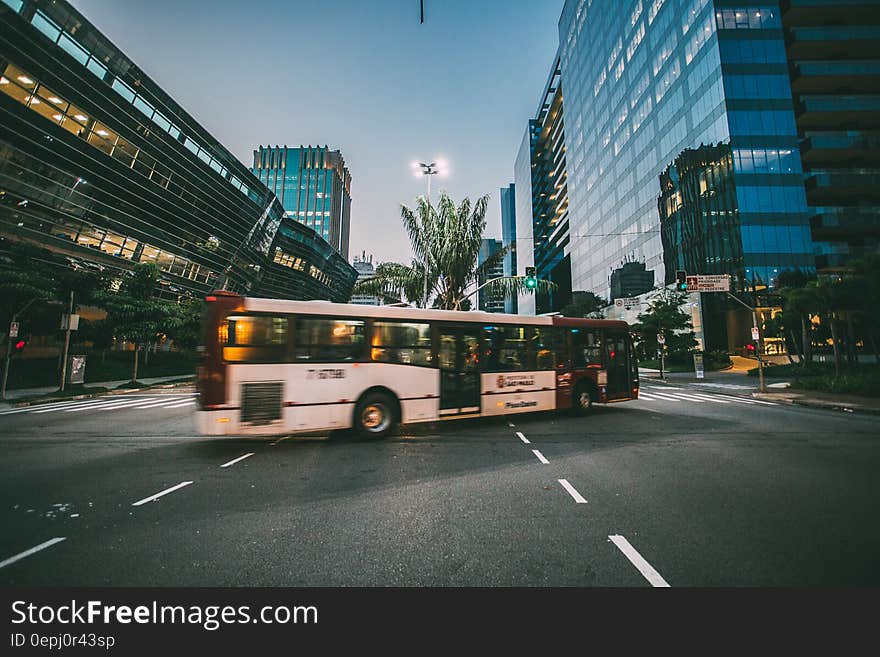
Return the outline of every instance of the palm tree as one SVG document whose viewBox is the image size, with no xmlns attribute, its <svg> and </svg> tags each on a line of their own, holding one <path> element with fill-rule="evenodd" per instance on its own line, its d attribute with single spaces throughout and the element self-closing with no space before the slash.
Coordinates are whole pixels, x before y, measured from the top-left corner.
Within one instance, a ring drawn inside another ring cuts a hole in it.
<svg viewBox="0 0 880 657">
<path fill-rule="evenodd" d="M 432 297 L 434 307 L 447 310 L 462 310 L 468 307 L 467 300 L 480 288 L 495 297 L 505 297 L 522 292 L 548 292 L 558 287 L 553 282 L 538 279 L 535 288 L 527 288 L 525 276 L 505 276 L 491 279 L 480 285 L 485 274 L 500 264 L 510 248 L 504 247 L 478 265 L 478 257 L 485 227 L 488 195 L 482 196 L 473 205 L 467 197 L 457 206 L 446 193 L 441 193 L 436 209 L 425 197 L 418 197 L 415 210 L 401 204 L 401 219 L 410 239 L 414 256 L 411 264 L 385 263 L 378 266 L 373 277 L 357 282 L 354 294 L 367 294 L 407 301 L 423 308 Z"/>
</svg>

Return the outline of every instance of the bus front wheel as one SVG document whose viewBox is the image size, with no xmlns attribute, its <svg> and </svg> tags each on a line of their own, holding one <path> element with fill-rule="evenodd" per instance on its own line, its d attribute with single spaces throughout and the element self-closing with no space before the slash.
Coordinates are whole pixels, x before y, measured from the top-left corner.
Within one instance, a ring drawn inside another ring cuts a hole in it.
<svg viewBox="0 0 880 657">
<path fill-rule="evenodd" d="M 580 384 L 575 389 L 573 394 L 572 405 L 574 411 L 578 414 L 585 415 L 591 412 L 595 394 L 593 387 L 586 384 Z"/>
<path fill-rule="evenodd" d="M 358 434 L 364 437 L 379 438 L 386 436 L 392 429 L 395 418 L 393 401 L 385 394 L 376 392 L 366 395 L 356 406 L 354 414 L 354 427 Z"/>
</svg>

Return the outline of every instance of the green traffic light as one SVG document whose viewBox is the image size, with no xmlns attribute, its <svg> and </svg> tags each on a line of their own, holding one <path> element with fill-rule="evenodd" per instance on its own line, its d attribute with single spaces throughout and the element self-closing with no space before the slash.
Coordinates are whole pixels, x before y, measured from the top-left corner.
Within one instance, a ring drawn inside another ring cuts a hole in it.
<svg viewBox="0 0 880 657">
<path fill-rule="evenodd" d="M 527 288 L 529 289 L 533 289 L 537 286 L 537 282 L 535 278 L 529 278 L 526 279 L 525 283 Z"/>
</svg>

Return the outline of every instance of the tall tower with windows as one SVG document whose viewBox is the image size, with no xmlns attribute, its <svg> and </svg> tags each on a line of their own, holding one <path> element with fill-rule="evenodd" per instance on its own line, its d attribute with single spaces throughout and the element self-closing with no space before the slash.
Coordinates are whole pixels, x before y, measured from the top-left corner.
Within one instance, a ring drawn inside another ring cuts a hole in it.
<svg viewBox="0 0 880 657">
<path fill-rule="evenodd" d="M 252 171 L 276 196 L 285 210 L 285 215 L 298 221 L 313 229 L 347 260 L 349 245 L 349 229 L 351 202 L 351 175 L 339 150 L 330 150 L 326 145 L 322 147 L 303 146 L 295 147 L 261 147 L 254 151 L 254 163 Z"/>
</svg>

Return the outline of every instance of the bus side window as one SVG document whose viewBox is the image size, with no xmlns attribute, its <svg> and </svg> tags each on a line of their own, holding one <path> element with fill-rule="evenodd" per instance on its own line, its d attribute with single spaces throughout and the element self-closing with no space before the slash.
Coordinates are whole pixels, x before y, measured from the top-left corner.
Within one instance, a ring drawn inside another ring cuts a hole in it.
<svg viewBox="0 0 880 657">
<path fill-rule="evenodd" d="M 572 340 L 572 368 L 580 368 L 602 365 L 602 353 L 600 333 L 591 329 L 585 328 L 577 328 L 571 330 Z"/>
<path fill-rule="evenodd" d="M 432 366 L 430 325 L 426 323 L 415 323 L 374 321 L 371 343 L 370 357 L 373 361 L 425 366 Z"/>
<path fill-rule="evenodd" d="M 523 371 L 527 369 L 527 343 L 525 335 L 526 327 L 514 326 L 484 326 L 483 330 L 485 341 L 485 360 L 486 366 L 483 371 L 489 372 L 510 371 Z"/>
<path fill-rule="evenodd" d="M 284 362 L 287 341 L 288 321 L 286 317 L 277 317 L 254 315 L 231 315 L 220 326 L 219 340 L 223 348 L 223 359 L 229 362 L 245 363 L 249 362 L 258 363 Z"/>
<path fill-rule="evenodd" d="M 538 370 L 553 370 L 556 364 L 555 349 L 555 342 L 554 338 L 557 330 L 552 328 L 536 327 L 532 330 L 532 350 L 535 359 L 534 368 Z"/>
<path fill-rule="evenodd" d="M 296 320 L 296 336 L 295 357 L 297 361 L 330 362 L 354 361 L 359 359 L 363 353 L 365 332 L 365 322 L 360 320 L 311 318 L 299 316 Z"/>
</svg>

